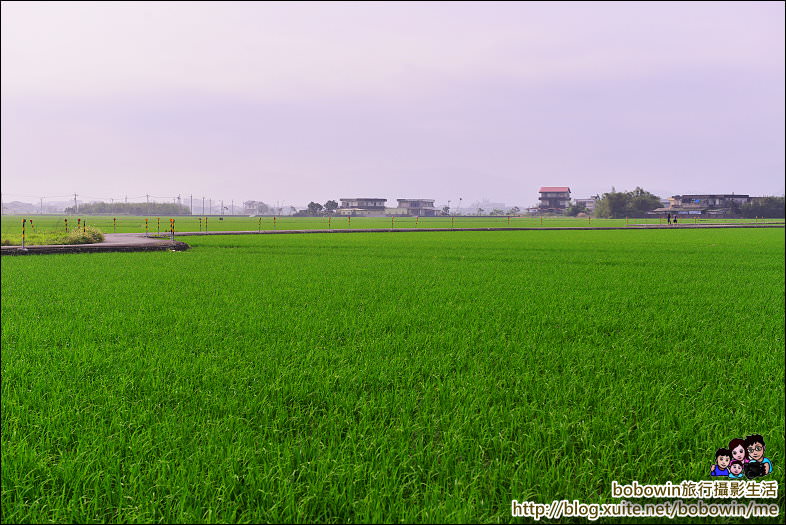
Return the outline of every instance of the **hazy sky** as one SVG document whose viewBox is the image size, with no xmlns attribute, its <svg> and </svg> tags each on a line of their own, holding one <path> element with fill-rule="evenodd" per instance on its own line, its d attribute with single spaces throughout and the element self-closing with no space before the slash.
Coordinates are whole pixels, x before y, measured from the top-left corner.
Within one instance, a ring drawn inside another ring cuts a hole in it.
<svg viewBox="0 0 786 525">
<path fill-rule="evenodd" d="M 176 195 L 301 204 L 341 197 L 434 198 L 438 204 L 482 199 L 520 205 L 536 204 L 540 185 L 570 185 L 574 198 L 640 186 L 662 196 L 697 192 L 784 194 L 785 63 L 784 2 L 478 3 L 375 3 L 2 2 L 2 189 L 4 202 L 78 193 L 86 199 Z"/>
</svg>

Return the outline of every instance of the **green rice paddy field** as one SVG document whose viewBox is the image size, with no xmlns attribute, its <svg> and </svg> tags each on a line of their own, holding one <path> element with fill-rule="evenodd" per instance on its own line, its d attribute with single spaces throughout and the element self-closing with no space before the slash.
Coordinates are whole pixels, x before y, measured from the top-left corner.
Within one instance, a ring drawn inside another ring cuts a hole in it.
<svg viewBox="0 0 786 525">
<path fill-rule="evenodd" d="M 52 255 L 2 258 L 2 522 L 511 522 L 511 500 L 611 502 L 611 480 L 652 484 L 707 479 L 717 449 L 746 434 L 762 433 L 780 490 L 781 517 L 784 503 L 784 231 L 780 229 L 703 230 L 441 232 L 405 235 L 387 234 L 187 237 L 193 249 L 185 252 Z"/>
</svg>

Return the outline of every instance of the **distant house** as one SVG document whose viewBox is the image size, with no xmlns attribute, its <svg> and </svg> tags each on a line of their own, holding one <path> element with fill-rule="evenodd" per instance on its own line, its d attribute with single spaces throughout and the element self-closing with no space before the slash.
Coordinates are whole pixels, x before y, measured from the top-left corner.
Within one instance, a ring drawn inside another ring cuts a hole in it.
<svg viewBox="0 0 786 525">
<path fill-rule="evenodd" d="M 339 207 L 336 211 L 338 215 L 355 216 L 367 216 L 384 215 L 386 210 L 385 205 L 387 199 L 373 198 L 340 198 L 340 203 Z"/>
<path fill-rule="evenodd" d="M 435 200 L 431 199 L 397 199 L 398 205 L 398 209 L 404 211 L 406 215 L 413 216 L 433 216 L 437 215 L 437 211 L 434 205 Z"/>
<path fill-rule="evenodd" d="M 581 206 L 583 205 L 586 210 L 590 212 L 594 210 L 596 201 L 593 197 L 588 199 L 574 199 L 576 206 Z"/>
<path fill-rule="evenodd" d="M 677 205 L 657 208 L 651 211 L 647 212 L 650 215 L 654 215 L 665 216 L 666 214 L 677 215 L 705 215 L 709 213 L 709 207 L 698 204 L 688 204 L 684 205 Z"/>
<path fill-rule="evenodd" d="M 668 199 L 668 206 L 655 209 L 650 214 L 662 215 L 668 213 L 682 215 L 716 215 L 735 214 L 734 209 L 751 201 L 750 195 L 726 194 L 692 194 L 690 195 L 677 195 L 673 196 Z"/>
<path fill-rule="evenodd" d="M 539 200 L 540 202 L 539 207 L 541 211 L 546 211 L 563 212 L 570 204 L 570 187 L 541 187 L 539 191 L 540 195 Z"/>
<path fill-rule="evenodd" d="M 262 215 L 270 213 L 270 209 L 268 205 L 261 201 L 250 200 L 243 203 L 243 212 L 245 215 L 252 216 Z"/>
<path fill-rule="evenodd" d="M 735 204 L 740 206 L 750 201 L 750 195 L 724 194 L 696 194 L 694 195 L 675 195 L 670 200 L 671 206 L 697 205 L 709 208 L 728 208 Z"/>
</svg>

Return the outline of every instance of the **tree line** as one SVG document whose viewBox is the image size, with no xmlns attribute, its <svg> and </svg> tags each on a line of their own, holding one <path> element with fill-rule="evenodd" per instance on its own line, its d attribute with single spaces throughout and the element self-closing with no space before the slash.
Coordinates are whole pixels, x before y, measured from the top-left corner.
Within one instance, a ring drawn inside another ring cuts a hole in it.
<svg viewBox="0 0 786 525">
<path fill-rule="evenodd" d="M 647 213 L 662 206 L 659 197 L 637 186 L 634 191 L 622 192 L 617 192 L 613 186 L 611 191 L 605 193 L 601 196 L 595 195 L 596 202 L 593 214 L 597 217 L 604 218 L 647 217 Z M 575 216 L 581 213 L 589 213 L 584 205 L 571 205 L 566 211 L 567 215 Z"/>
<path fill-rule="evenodd" d="M 190 208 L 182 204 L 168 203 L 149 203 L 145 202 L 137 203 L 129 203 L 119 202 L 115 203 L 99 202 L 79 204 L 78 209 L 72 206 L 65 209 L 65 214 L 71 214 L 96 215 L 103 214 L 126 215 L 134 215 L 139 216 L 146 215 L 167 216 L 190 215 Z"/>
<path fill-rule="evenodd" d="M 767 196 L 745 204 L 739 207 L 739 212 L 743 217 L 750 218 L 754 217 L 775 218 L 785 218 L 785 197 Z"/>
<path fill-rule="evenodd" d="M 612 187 L 612 191 L 599 195 L 595 195 L 596 202 L 593 215 L 600 218 L 622 218 L 626 217 L 637 218 L 647 217 L 649 212 L 662 206 L 659 197 L 639 187 L 632 191 L 624 192 L 618 192 Z M 784 197 L 769 196 L 755 199 L 751 202 L 740 205 L 732 201 L 728 208 L 728 215 L 749 218 L 757 217 L 774 218 L 784 218 Z M 565 210 L 567 215 L 575 216 L 581 213 L 589 213 L 583 205 L 572 205 Z"/>
<path fill-rule="evenodd" d="M 324 205 L 313 201 L 308 204 L 307 209 L 298 211 L 294 216 L 326 216 L 335 214 L 336 211 L 340 205 L 334 200 L 327 200 Z"/>
</svg>

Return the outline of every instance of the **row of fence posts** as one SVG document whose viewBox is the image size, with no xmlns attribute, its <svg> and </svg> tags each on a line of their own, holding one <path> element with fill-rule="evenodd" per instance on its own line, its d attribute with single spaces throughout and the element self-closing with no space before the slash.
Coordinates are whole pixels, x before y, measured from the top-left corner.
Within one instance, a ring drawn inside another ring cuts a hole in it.
<svg viewBox="0 0 786 525">
<path fill-rule="evenodd" d="M 84 221 L 80 218 L 78 218 L 77 221 L 77 226 L 76 230 L 78 231 L 81 228 L 83 232 L 86 232 L 86 218 Z M 69 234 L 68 219 L 64 218 L 64 224 L 65 232 Z M 30 219 L 32 225 L 32 218 L 31 220 Z"/>
<path fill-rule="evenodd" d="M 35 234 L 36 231 L 33 219 L 29 219 L 23 218 L 22 223 L 22 246 L 23 250 L 25 248 L 26 240 L 26 223 L 29 221 L 32 229 Z"/>
<path fill-rule="evenodd" d="M 26 227 L 28 220 L 32 229 L 35 234 L 36 230 L 33 219 L 22 218 L 22 242 L 21 244 L 22 248 L 25 248 L 26 242 Z M 65 218 L 65 230 L 68 234 L 68 220 L 69 219 Z M 83 233 L 86 231 L 86 219 L 82 224 Z M 78 219 L 78 223 L 77 230 L 78 230 L 80 226 L 81 219 Z"/>
<path fill-rule="evenodd" d="M 208 230 L 208 218 L 206 215 L 204 218 L 204 231 L 207 232 Z M 199 217 L 199 231 L 202 232 L 203 230 L 203 217 Z M 261 227 L 261 217 L 260 219 L 260 229 Z"/>
<path fill-rule="evenodd" d="M 170 217 L 170 227 L 169 232 L 173 241 L 175 236 L 175 219 Z M 145 218 L 145 236 L 148 237 L 149 235 L 149 218 Z M 160 235 L 160 217 L 156 217 L 157 221 L 157 235 L 161 236 Z M 207 231 L 207 217 L 205 217 L 205 231 Z M 200 216 L 200 231 L 202 231 L 202 219 Z M 116 218 L 112 221 L 116 223 Z"/>
<path fill-rule="evenodd" d="M 258 232 L 262 232 L 262 217 L 258 217 Z M 275 215 L 272 220 L 273 224 L 273 229 L 276 230 L 277 228 L 277 219 Z"/>
</svg>

